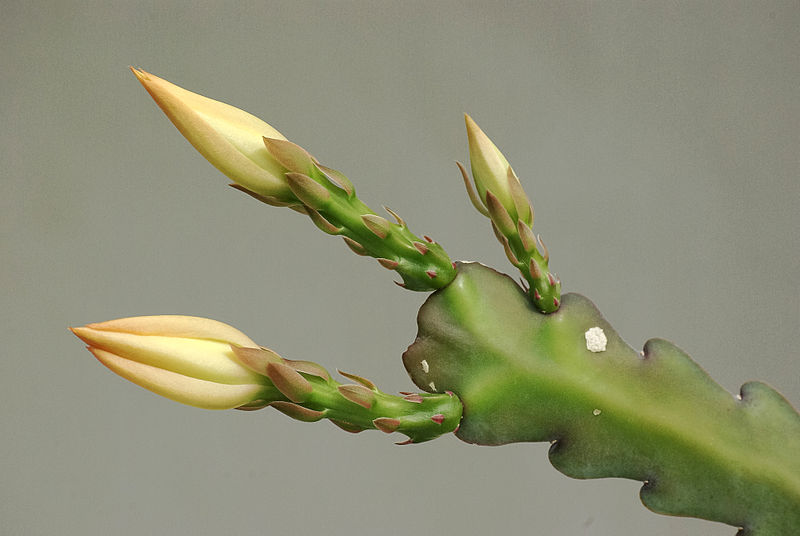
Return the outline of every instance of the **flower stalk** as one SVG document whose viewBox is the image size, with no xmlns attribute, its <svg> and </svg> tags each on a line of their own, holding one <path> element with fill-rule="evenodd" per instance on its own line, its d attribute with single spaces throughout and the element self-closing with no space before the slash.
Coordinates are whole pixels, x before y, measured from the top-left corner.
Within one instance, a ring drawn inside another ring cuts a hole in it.
<svg viewBox="0 0 800 536">
<path fill-rule="evenodd" d="M 323 367 L 313 362 L 284 359 L 273 351 L 259 346 L 235 328 L 214 320 L 184 316 L 148 316 L 114 320 L 70 329 L 86 343 L 90 352 L 112 371 L 134 383 L 167 398 L 204 409 L 232 409 L 253 410 L 271 406 L 296 420 L 311 422 L 327 419 L 342 429 L 353 433 L 375 428 L 387 433 L 400 432 L 409 437 L 403 444 L 424 442 L 458 429 L 462 411 L 460 400 L 451 393 L 406 393 L 396 396 L 381 392 L 371 381 L 353 374 L 340 373 L 353 382 L 344 384 L 334 380 Z"/>
<path fill-rule="evenodd" d="M 472 174 L 475 186 L 473 187 L 466 169 L 461 163 L 457 163 L 470 199 L 475 209 L 491 220 L 494 234 L 503 247 L 509 262 L 519 270 L 526 283 L 526 291 L 535 307 L 542 313 L 550 313 L 559 309 L 561 297 L 561 284 L 559 279 L 549 271 L 549 254 L 540 236 L 533 234 L 534 211 L 516 175 L 505 157 L 469 115 L 465 115 Z"/>
<path fill-rule="evenodd" d="M 455 268 L 443 248 L 431 239 L 418 237 L 411 232 L 405 222 L 388 208 L 387 213 L 395 219 L 394 223 L 378 215 L 357 197 L 353 183 L 340 172 L 324 166 L 304 149 L 290 141 L 270 125 L 248 113 L 226 104 L 196 94 L 139 69 L 131 69 L 137 78 L 176 127 L 199 152 L 224 174 L 234 181 L 234 187 L 265 203 L 276 206 L 286 206 L 309 216 L 314 225 L 326 233 L 342 237 L 350 249 L 358 254 L 376 258 L 381 265 L 397 272 L 402 278 L 401 286 L 410 290 L 431 291 L 444 287 L 455 278 Z"/>
</svg>

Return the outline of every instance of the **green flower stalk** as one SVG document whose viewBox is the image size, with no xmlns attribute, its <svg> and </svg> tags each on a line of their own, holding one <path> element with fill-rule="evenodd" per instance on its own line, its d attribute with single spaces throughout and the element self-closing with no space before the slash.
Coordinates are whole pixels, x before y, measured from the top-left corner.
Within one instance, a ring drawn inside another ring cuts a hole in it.
<svg viewBox="0 0 800 536">
<path fill-rule="evenodd" d="M 259 200 L 273 206 L 286 206 L 307 215 L 318 228 L 328 234 L 342 237 L 349 248 L 358 255 L 374 257 L 385 268 L 396 271 L 402 278 L 401 286 L 410 290 L 429 291 L 445 287 L 455 276 L 455 270 L 449 257 L 440 245 L 427 236 L 420 238 L 411 232 L 403 219 L 387 208 L 387 212 L 395 221 L 390 221 L 374 212 L 357 197 L 353 183 L 340 172 L 322 165 L 304 149 L 286 139 L 282 134 L 265 122 L 237 108 L 188 91 L 142 70 L 132 69 L 137 78 L 176 127 L 204 157 L 234 182 L 233 186 Z"/>
<path fill-rule="evenodd" d="M 549 253 L 540 237 L 533 233 L 534 212 L 529 200 L 511 166 L 500 151 L 469 115 L 465 115 L 472 172 L 477 192 L 472 187 L 467 172 L 462 164 L 458 163 L 470 200 L 476 209 L 491 220 L 494 234 L 503 247 L 509 262 L 518 269 L 527 283 L 527 291 L 534 306 L 542 313 L 550 313 L 557 310 L 560 304 L 561 281 L 549 271 Z"/>
</svg>

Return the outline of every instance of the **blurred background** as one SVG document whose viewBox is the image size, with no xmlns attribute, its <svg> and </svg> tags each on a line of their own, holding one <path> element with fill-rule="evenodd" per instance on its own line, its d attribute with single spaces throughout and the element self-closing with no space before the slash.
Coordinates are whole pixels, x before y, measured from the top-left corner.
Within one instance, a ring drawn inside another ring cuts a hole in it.
<svg viewBox="0 0 800 536">
<path fill-rule="evenodd" d="M 638 502 L 636 481 L 572 481 L 549 466 L 546 443 L 489 448 L 465 445 L 452 436 L 419 446 L 397 447 L 384 433 L 345 434 L 326 422 L 302 425 L 271 410 L 214 412 L 180 406 L 117 378 L 93 359 L 66 327 L 135 314 L 191 314 L 225 321 L 289 358 L 312 360 L 366 376 L 388 392 L 412 389 L 399 357 L 416 334 L 415 314 L 426 295 L 399 290 L 376 262 L 358 257 L 294 212 L 267 207 L 227 187 L 227 181 L 177 133 L 126 67 L 134 64 L 189 89 L 248 110 L 350 177 L 373 208 L 386 204 L 401 214 L 416 233 L 433 235 L 455 259 L 475 260 L 511 271 L 487 223 L 468 203 L 454 160 L 468 160 L 462 113 L 469 112 L 508 157 L 534 202 L 537 223 L 565 289 L 589 295 L 625 339 L 638 350 L 648 337 L 666 337 L 682 347 L 731 393 L 748 379 L 763 379 L 800 405 L 800 364 L 796 347 L 800 325 L 799 263 L 800 7 L 797 2 L 219 2 L 4 2 L 0 24 L 0 157 L 3 163 L 0 203 L 0 335 L 4 344 L 0 364 L 0 534 L 393 534 L 521 534 L 695 536 L 733 535 L 736 529 L 713 523 L 653 515 Z"/>
</svg>

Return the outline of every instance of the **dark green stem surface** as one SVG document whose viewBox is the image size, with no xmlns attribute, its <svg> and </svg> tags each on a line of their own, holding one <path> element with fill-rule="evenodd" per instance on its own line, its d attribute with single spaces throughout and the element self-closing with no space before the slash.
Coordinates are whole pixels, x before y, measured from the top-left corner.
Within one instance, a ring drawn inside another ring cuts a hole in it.
<svg viewBox="0 0 800 536">
<path fill-rule="evenodd" d="M 550 460 L 558 470 L 574 478 L 624 477 L 644 482 L 640 495 L 645 506 L 659 513 L 703 518 L 743 528 L 740 534 L 751 536 L 787 536 L 800 531 L 800 416 L 780 394 L 762 382 L 745 383 L 738 398 L 725 391 L 680 349 L 662 339 L 649 340 L 640 354 L 624 342 L 589 300 L 577 294 L 565 294 L 559 311 L 546 315 L 535 311 L 524 293 L 511 279 L 479 264 L 459 264 L 459 274 L 449 286 L 433 294 L 419 312 L 417 338 L 404 355 L 404 365 L 420 389 L 456 392 L 464 405 L 463 421 L 456 435 L 465 442 L 492 445 L 524 441 L 551 441 Z M 608 340 L 606 351 L 590 352 L 584 334 L 592 327 L 602 328 Z"/>
</svg>

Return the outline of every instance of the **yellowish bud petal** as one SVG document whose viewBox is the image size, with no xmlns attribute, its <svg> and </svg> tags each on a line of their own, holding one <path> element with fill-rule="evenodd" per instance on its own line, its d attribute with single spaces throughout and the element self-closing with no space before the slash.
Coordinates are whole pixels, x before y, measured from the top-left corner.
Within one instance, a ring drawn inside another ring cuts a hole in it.
<svg viewBox="0 0 800 536">
<path fill-rule="evenodd" d="M 486 190 L 491 191 L 514 219 L 518 217 L 512 193 L 508 185 L 509 163 L 500 151 L 474 121 L 470 116 L 465 114 L 465 119 L 467 131 L 471 166 L 473 178 L 481 201 L 486 205 Z"/>
<path fill-rule="evenodd" d="M 115 373 L 153 392 L 179 402 L 208 409 L 228 409 L 244 405 L 260 399 L 277 399 L 281 397 L 269 379 L 250 370 L 237 358 L 231 346 L 258 347 L 246 335 L 228 325 L 210 319 L 182 316 L 147 316 L 114 320 L 72 329 L 73 333 L 86 343 L 95 357 Z"/>
<path fill-rule="evenodd" d="M 132 71 L 157 104 L 189 142 L 215 167 L 238 184 L 255 193 L 280 200 L 292 200 L 293 197 L 283 176 L 285 170 L 277 160 L 269 154 L 263 142 L 264 138 L 286 140 L 283 135 L 265 122 L 242 110 L 191 92 L 147 72 L 131 67 Z"/>
</svg>

